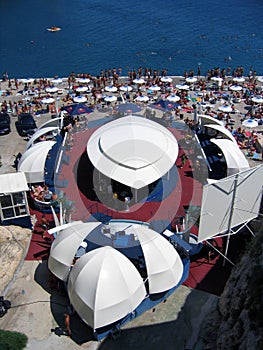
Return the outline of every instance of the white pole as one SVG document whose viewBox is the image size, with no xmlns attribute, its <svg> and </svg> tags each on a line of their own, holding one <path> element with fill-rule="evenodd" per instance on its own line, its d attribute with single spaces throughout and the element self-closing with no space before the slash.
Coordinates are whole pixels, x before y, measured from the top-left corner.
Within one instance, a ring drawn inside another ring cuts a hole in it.
<svg viewBox="0 0 263 350">
<path fill-rule="evenodd" d="M 227 236 L 228 234 L 227 239 L 225 252 L 225 256 L 227 256 L 228 248 L 230 239 L 231 229 L 233 214 L 234 207 L 236 194 L 238 178 L 238 174 L 235 175 L 235 176 L 233 192 L 231 204 L 229 218 L 228 225 Z M 225 259 L 223 262 L 223 266 L 225 266 Z"/>
</svg>

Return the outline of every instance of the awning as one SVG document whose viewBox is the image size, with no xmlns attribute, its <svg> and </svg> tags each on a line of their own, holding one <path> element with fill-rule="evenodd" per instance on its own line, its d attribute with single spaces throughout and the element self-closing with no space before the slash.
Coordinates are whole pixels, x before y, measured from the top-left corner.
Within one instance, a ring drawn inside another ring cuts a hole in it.
<svg viewBox="0 0 263 350">
<path fill-rule="evenodd" d="M 230 140 L 234 142 L 235 144 L 236 142 L 236 140 L 229 130 L 224 127 L 223 125 L 213 124 L 205 124 L 204 127 L 210 128 L 214 130 L 219 131 L 221 133 Z"/>
<path fill-rule="evenodd" d="M 225 158 L 227 165 L 228 170 L 227 175 L 232 175 L 237 173 L 241 171 L 249 169 L 249 164 L 245 156 L 241 150 L 239 149 L 238 145 L 230 140 L 226 139 L 215 139 L 213 138 L 209 140 L 220 148 Z"/>
<path fill-rule="evenodd" d="M 58 132 L 59 128 L 60 127 L 51 127 L 50 126 L 40 129 L 38 129 L 32 136 L 27 143 L 26 148 L 26 150 L 30 148 L 34 143 L 36 140 L 42 136 L 52 132 Z"/>
<path fill-rule="evenodd" d="M 45 163 L 46 161 L 47 155 L 50 150 L 56 142 L 54 141 L 43 141 L 45 142 L 40 142 L 34 145 L 27 150 L 22 156 L 18 164 L 18 172 L 24 172 L 28 183 L 33 183 L 44 182 Z"/>
<path fill-rule="evenodd" d="M 210 124 L 215 124 L 219 125 L 224 126 L 224 123 L 223 122 L 208 115 L 199 115 L 198 113 L 198 120 L 200 121 L 201 125 Z"/>
<path fill-rule="evenodd" d="M 25 174 L 22 172 L 18 173 L 14 173 L 4 174 L 0 175 L 0 192 L 1 194 L 6 193 L 15 193 L 19 192 L 28 191 L 28 186 Z"/>
<path fill-rule="evenodd" d="M 106 124 L 95 131 L 90 138 L 87 145 L 87 152 L 90 159 L 95 168 L 108 177 L 133 188 L 139 189 L 157 180 L 167 173 L 175 163 L 178 155 L 178 144 L 174 136 L 169 130 L 157 123 L 147 119 L 133 115 L 121 118 Z"/>
<path fill-rule="evenodd" d="M 58 127 L 62 128 L 63 120 L 63 116 L 55 118 L 49 120 L 45 122 L 41 125 L 40 124 L 40 128 L 39 126 L 38 129 L 42 129 L 48 127 Z"/>
</svg>

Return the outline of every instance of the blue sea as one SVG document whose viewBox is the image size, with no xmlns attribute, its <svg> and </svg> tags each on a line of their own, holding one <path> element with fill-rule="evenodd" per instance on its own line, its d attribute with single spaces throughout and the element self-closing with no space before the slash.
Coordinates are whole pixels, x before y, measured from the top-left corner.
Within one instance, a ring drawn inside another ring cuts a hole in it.
<svg viewBox="0 0 263 350">
<path fill-rule="evenodd" d="M 199 65 L 202 74 L 215 67 L 225 68 L 243 66 L 247 75 L 250 67 L 259 75 L 263 75 L 263 0 L 224 0 L 220 1 L 170 0 L 161 1 L 153 0 L 112 1 L 92 0 L 0 0 L 0 73 L 7 72 L 11 78 L 67 76 L 72 72 L 99 75 L 101 69 L 122 68 L 122 75 L 126 75 L 129 70 L 142 66 L 154 69 L 168 69 L 168 75 L 181 75 L 185 72 L 193 69 L 196 75 Z M 56 26 L 63 28 L 58 32 L 48 32 L 47 27 Z"/>
</svg>

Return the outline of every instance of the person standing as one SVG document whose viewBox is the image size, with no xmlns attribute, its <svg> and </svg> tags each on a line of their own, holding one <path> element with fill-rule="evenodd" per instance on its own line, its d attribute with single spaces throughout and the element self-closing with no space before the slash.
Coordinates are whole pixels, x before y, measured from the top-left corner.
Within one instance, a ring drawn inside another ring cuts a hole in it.
<svg viewBox="0 0 263 350">
<path fill-rule="evenodd" d="M 69 336 L 71 336 L 72 332 L 71 333 L 70 320 L 70 315 L 69 313 L 65 313 L 64 316 L 64 322 L 68 337 Z"/>
</svg>

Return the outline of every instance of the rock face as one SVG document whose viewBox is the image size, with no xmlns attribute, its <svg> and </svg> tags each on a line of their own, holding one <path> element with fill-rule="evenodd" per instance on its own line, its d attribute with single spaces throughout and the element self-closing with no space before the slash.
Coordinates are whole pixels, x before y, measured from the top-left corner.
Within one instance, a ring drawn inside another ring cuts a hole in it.
<svg viewBox="0 0 263 350">
<path fill-rule="evenodd" d="M 11 282 L 17 269 L 18 268 L 27 247 L 31 236 L 31 230 L 23 228 L 16 226 L 0 226 L 0 282 L 1 280 L 0 289 L 0 294 L 2 295 L 10 282 Z"/>
<path fill-rule="evenodd" d="M 203 343 L 203 349 L 208 350 L 236 350 L 263 349 L 263 288 L 263 226 L 262 224 L 257 232 L 256 236 L 250 244 L 249 248 L 240 261 L 233 269 L 231 275 L 219 300 L 216 310 L 211 311 L 209 316 L 204 324 L 200 335 Z"/>
</svg>

